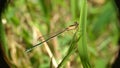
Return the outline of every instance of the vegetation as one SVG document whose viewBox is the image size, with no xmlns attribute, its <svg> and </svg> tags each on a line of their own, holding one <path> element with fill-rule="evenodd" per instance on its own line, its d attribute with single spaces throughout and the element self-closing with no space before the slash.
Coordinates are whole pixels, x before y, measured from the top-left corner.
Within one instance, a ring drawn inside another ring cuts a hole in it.
<svg viewBox="0 0 120 68">
<path fill-rule="evenodd" d="M 11 67 L 14 68 L 55 68 L 53 67 L 62 68 L 110 68 L 115 58 L 115 55 L 118 49 L 117 44 L 119 33 L 116 22 L 118 22 L 116 14 L 116 10 L 114 4 L 112 0 L 19 0 L 13 1 L 11 0 L 8 9 L 2 17 L 2 22 L 0 25 L 0 27 L 5 27 L 6 37 L 5 39 L 2 39 L 5 45 L 4 47 L 7 55 L 8 56 L 11 63 Z M 29 50 L 29 47 L 30 48 L 47 39 L 49 40 Z M 0 37 L 5 37 L 5 32 L 1 33 Z M 28 52 L 25 51 L 28 50 L 30 51 Z"/>
</svg>

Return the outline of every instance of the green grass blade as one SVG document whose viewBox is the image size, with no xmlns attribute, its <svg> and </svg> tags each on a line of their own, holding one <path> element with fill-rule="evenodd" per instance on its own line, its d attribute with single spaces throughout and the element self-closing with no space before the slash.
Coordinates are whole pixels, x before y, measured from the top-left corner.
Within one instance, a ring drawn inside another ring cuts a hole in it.
<svg viewBox="0 0 120 68">
<path fill-rule="evenodd" d="M 80 35 L 78 38 L 77 35 L 78 32 L 76 31 L 72 39 L 70 45 L 70 49 L 69 47 L 68 51 L 66 55 L 61 62 L 61 64 L 60 62 L 57 68 L 59 68 L 66 63 L 67 59 L 71 56 L 70 55 L 76 51 L 76 45 L 80 38 Z"/>
<path fill-rule="evenodd" d="M 77 5 L 77 0 L 71 0 L 70 4 L 71 2 L 71 10 L 72 18 L 73 20 L 77 18 L 77 7 L 78 3 Z"/>
<path fill-rule="evenodd" d="M 1 47 L 3 47 L 5 51 L 6 55 L 8 55 L 8 49 L 6 37 L 4 27 L 1 20 L 0 21 L 0 44 L 3 46 L 0 46 Z M 0 19 L 1 19 L 1 18 L 0 17 Z"/>
<path fill-rule="evenodd" d="M 87 47 L 86 34 L 86 28 L 87 14 L 87 0 L 80 0 L 81 3 L 80 8 L 80 18 L 79 23 L 80 23 L 79 27 L 81 32 L 80 33 L 81 37 L 78 43 L 78 49 L 81 60 L 83 67 L 84 68 L 90 68 L 90 65 L 88 57 Z"/>
</svg>

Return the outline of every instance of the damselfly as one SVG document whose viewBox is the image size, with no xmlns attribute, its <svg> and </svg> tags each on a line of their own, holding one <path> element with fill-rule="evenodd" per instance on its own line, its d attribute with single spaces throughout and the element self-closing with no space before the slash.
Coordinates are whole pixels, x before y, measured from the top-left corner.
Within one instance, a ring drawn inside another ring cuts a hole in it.
<svg viewBox="0 0 120 68">
<path fill-rule="evenodd" d="M 66 31 L 72 30 L 77 28 L 79 24 L 76 22 L 75 23 L 69 26 L 63 30 L 59 32 L 52 36 L 51 36 L 43 41 L 42 41 L 39 43 L 33 46 L 26 50 L 26 52 L 28 52 L 32 50 L 34 48 L 38 46 L 39 46 L 45 42 L 46 42 L 55 37 L 61 34 Z"/>
</svg>

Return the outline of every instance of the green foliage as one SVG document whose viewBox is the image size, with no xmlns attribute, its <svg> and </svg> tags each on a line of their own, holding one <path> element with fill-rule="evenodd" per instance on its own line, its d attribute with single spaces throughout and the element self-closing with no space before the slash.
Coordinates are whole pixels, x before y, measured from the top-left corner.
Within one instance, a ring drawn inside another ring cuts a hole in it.
<svg viewBox="0 0 120 68">
<path fill-rule="evenodd" d="M 12 1 L 9 5 L 8 9 L 5 13 L 2 18 L 4 25 L 0 22 L 0 42 L 3 42 L 6 53 L 9 49 L 10 60 L 12 63 L 11 68 L 12 68 L 12 66 L 19 68 L 50 68 L 48 67 L 68 68 L 72 67 L 73 68 L 91 68 L 89 67 L 96 68 L 107 68 L 108 65 L 111 65 L 111 61 L 114 57 L 115 52 L 117 49 L 117 43 L 119 32 L 117 28 L 116 22 L 118 22 L 116 16 L 116 12 L 113 5 L 112 1 L 106 0 L 107 1 L 101 0 L 95 0 L 91 1 L 85 0 L 20 0 Z M 60 35 L 56 37 L 51 39 L 47 42 L 46 42 L 35 48 L 30 52 L 26 54 L 25 50 L 29 48 L 58 33 L 68 27 L 76 21 L 80 24 L 79 25 L 76 29 L 71 30 L 67 30 Z M 4 28 L 7 30 L 5 31 L 4 32 Z M 8 47 L 7 45 L 8 42 Z"/>
</svg>

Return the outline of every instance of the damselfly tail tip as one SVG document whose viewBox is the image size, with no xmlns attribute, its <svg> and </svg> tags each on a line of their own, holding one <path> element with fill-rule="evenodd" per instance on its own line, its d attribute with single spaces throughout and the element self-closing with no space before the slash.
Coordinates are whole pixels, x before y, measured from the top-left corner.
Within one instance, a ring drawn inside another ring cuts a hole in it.
<svg viewBox="0 0 120 68">
<path fill-rule="evenodd" d="M 26 49 L 25 52 L 28 53 L 32 50 L 31 47 L 30 49 Z"/>
</svg>

